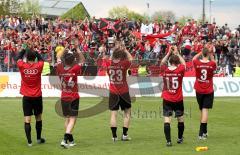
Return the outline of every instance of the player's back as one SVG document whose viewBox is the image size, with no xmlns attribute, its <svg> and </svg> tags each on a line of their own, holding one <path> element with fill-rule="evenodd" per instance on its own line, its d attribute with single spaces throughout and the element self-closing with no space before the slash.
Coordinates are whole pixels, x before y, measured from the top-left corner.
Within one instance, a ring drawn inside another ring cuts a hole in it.
<svg viewBox="0 0 240 155">
<path fill-rule="evenodd" d="M 125 93 L 129 91 L 127 80 L 127 71 L 129 68 L 131 64 L 131 62 L 129 61 L 113 60 L 109 60 L 107 63 L 107 68 L 110 81 L 110 92 L 117 94 L 121 94 Z"/>
<path fill-rule="evenodd" d="M 61 97 L 63 100 L 72 101 L 79 98 L 78 89 L 78 85 L 77 76 L 79 76 L 81 72 L 81 66 L 79 65 L 75 65 L 71 67 L 66 67 L 61 63 L 57 65 L 57 75 L 59 76 L 61 84 L 62 94 L 61 92 Z"/>
<path fill-rule="evenodd" d="M 201 60 L 200 60 L 197 59 L 193 61 L 194 66 L 196 74 L 196 79 L 194 87 L 198 93 L 206 94 L 211 93 L 214 91 L 213 88 L 213 80 L 214 72 L 216 69 L 216 63 L 214 61 L 210 61 L 204 62 Z"/>
<path fill-rule="evenodd" d="M 44 62 L 43 61 L 39 61 L 35 63 L 29 63 L 22 61 L 24 60 L 19 60 L 17 63 L 17 64 L 19 68 L 22 80 L 21 81 L 21 86 L 20 93 L 25 96 L 32 97 L 38 97 L 42 95 L 41 86 L 41 75 L 43 67 Z"/>
<path fill-rule="evenodd" d="M 162 92 L 162 98 L 168 101 L 173 102 L 178 102 L 182 100 L 183 100 L 182 87 L 182 83 L 185 70 L 185 66 L 183 65 L 179 65 L 175 68 L 173 68 L 165 66 L 162 67 L 164 72 L 163 73 L 163 82 L 164 84 Z"/>
</svg>

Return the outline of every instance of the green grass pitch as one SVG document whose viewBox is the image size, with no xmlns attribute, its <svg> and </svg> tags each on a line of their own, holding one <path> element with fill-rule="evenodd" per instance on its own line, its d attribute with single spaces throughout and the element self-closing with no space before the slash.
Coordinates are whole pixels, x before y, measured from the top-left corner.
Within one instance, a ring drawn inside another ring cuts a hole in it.
<svg viewBox="0 0 240 155">
<path fill-rule="evenodd" d="M 240 136 L 240 116 L 239 112 L 240 106 L 240 98 L 215 98 L 214 109 L 210 111 L 210 116 L 208 127 L 209 137 L 207 141 L 199 141 L 197 138 L 199 126 L 199 111 L 195 98 L 185 98 L 185 131 L 184 135 L 185 139 L 184 143 L 180 145 L 176 143 L 177 133 L 177 122 L 174 118 L 171 127 L 173 147 L 169 148 L 165 147 L 165 138 L 163 133 L 162 102 L 160 98 L 148 98 L 139 98 L 133 103 L 131 127 L 129 131 L 132 141 L 126 142 L 119 141 L 114 144 L 111 139 L 111 134 L 109 126 L 109 119 L 110 113 L 107 111 L 89 118 L 78 119 L 77 124 L 74 131 L 74 135 L 77 146 L 69 149 L 63 149 L 59 145 L 64 133 L 64 119 L 58 116 L 55 111 L 56 98 L 44 98 L 43 129 L 43 137 L 47 138 L 46 144 L 41 145 L 37 145 L 35 138 L 36 137 L 34 120 L 32 123 L 32 131 L 33 147 L 29 148 L 26 144 L 25 134 L 23 127 L 23 121 L 22 104 L 20 98 L 0 98 L 0 107 L 0 154 L 15 154 L 22 155 L 26 154 L 33 155 L 46 155 L 91 154 L 119 154 L 123 155 L 132 154 L 138 155 L 143 154 L 159 154 L 167 155 L 178 154 L 188 155 L 197 154 L 211 154 L 215 155 L 230 154 L 230 155 L 239 154 L 240 146 L 239 138 Z M 81 98 L 80 105 L 82 110 L 88 108 L 99 102 L 101 98 Z M 209 150 L 205 152 L 196 152 L 194 148 L 198 146 L 208 146 Z M 120 112 L 119 119 L 118 137 L 120 137 L 122 130 L 122 116 Z"/>
</svg>

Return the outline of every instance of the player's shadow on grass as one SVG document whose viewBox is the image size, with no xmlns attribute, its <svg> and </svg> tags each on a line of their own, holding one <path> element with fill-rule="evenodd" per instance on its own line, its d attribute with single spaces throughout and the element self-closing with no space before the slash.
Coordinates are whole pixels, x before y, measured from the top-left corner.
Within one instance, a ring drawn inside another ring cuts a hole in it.
<svg viewBox="0 0 240 155">
<path fill-rule="evenodd" d="M 101 101 L 94 106 L 87 109 L 79 110 L 78 112 L 78 116 L 76 117 L 81 118 L 86 118 L 94 116 L 102 113 L 108 110 L 109 104 L 108 105 L 109 101 L 109 97 L 103 97 Z M 63 114 L 62 106 L 61 101 L 62 100 L 58 100 L 55 105 L 55 110 L 58 115 L 62 117 L 66 117 Z M 131 97 L 131 101 L 133 104 L 136 100 L 136 99 L 134 96 L 132 99 Z M 69 105 L 70 110 L 69 108 L 69 110 L 73 112 L 74 111 L 76 110 L 72 109 L 71 108 Z"/>
<path fill-rule="evenodd" d="M 131 88 L 130 86 L 129 91 L 134 93 L 131 94 L 131 101 L 133 104 L 136 100 L 136 97 L 134 96 L 144 96 L 153 95 L 161 92 L 162 88 L 162 81 L 160 78 L 140 77 L 133 77 L 135 78 L 131 78 L 128 82 L 129 86 L 133 85 L 138 84 L 140 88 Z M 109 89 L 105 88 L 94 90 L 96 89 L 85 89 L 81 90 L 80 88 L 81 93 L 83 93 L 101 97 L 102 95 L 106 96 L 101 98 L 103 99 L 102 100 L 96 104 L 94 103 L 95 105 L 87 109 L 79 110 L 78 113 L 78 118 L 85 118 L 97 115 L 104 112 L 109 109 L 108 104 L 109 106 L 109 97 L 106 97 L 109 93 Z M 59 116 L 64 117 L 63 115 L 61 103 L 61 99 L 56 102 L 55 109 L 56 112 Z M 147 82 L 149 85 L 146 89 L 146 87 L 141 88 L 140 85 L 142 84 L 146 85 Z M 85 84 L 85 88 L 90 88 L 93 86 Z M 92 80 L 95 78 L 90 78 L 84 77 L 88 80 Z M 122 97 L 126 102 L 128 100 L 123 98 L 125 97 Z M 155 85 L 152 84 L 155 83 Z"/>
</svg>

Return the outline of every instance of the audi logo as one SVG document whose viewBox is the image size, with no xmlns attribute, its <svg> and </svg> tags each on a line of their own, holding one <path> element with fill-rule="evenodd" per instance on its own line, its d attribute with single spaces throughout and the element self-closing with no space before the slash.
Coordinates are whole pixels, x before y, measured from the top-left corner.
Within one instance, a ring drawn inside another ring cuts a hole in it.
<svg viewBox="0 0 240 155">
<path fill-rule="evenodd" d="M 38 70 L 36 69 L 24 69 L 24 74 L 33 75 L 37 74 L 38 72 Z"/>
</svg>

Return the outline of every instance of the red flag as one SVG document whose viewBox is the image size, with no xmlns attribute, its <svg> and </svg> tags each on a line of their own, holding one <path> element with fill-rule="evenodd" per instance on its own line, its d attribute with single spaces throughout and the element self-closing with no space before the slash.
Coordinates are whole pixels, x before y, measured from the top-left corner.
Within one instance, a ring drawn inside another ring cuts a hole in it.
<svg viewBox="0 0 240 155">
<path fill-rule="evenodd" d="M 148 35 L 144 38 L 147 40 L 149 40 L 149 42 L 151 42 L 155 41 L 156 38 L 163 39 L 164 39 L 169 36 L 177 30 L 178 26 L 176 24 L 173 29 L 170 31 L 166 33 L 162 34 L 156 34 Z"/>
<path fill-rule="evenodd" d="M 136 31 L 133 31 L 132 33 L 136 38 L 141 39 L 142 37 L 141 33 Z"/>
<path fill-rule="evenodd" d="M 120 22 L 122 21 L 118 20 L 108 19 L 104 18 L 100 18 L 100 29 L 104 31 L 109 30 L 113 30 L 114 32 L 118 32 L 120 27 Z"/>
</svg>

